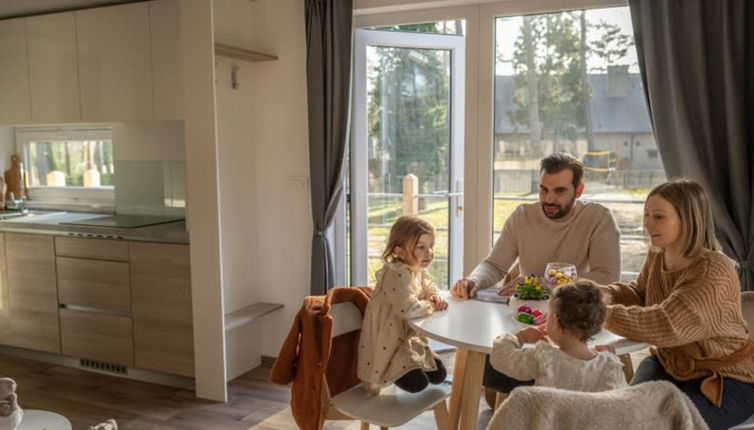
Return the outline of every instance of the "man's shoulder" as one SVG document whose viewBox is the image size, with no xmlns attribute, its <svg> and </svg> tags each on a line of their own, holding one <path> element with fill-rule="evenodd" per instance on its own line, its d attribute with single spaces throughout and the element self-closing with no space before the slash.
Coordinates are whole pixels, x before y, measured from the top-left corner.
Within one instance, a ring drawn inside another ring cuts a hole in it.
<svg viewBox="0 0 754 430">
<path fill-rule="evenodd" d="M 595 202 L 586 200 L 577 200 L 577 204 L 581 205 L 580 211 L 583 216 L 588 219 L 613 218 L 611 210 L 607 207 L 600 203 Z"/>
</svg>

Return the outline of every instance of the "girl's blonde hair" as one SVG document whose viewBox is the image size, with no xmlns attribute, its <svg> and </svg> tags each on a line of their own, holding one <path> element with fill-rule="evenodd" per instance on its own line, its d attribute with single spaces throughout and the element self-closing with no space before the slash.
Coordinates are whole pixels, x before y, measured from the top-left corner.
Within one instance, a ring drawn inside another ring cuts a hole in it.
<svg viewBox="0 0 754 430">
<path fill-rule="evenodd" d="M 709 201 L 703 188 L 696 181 L 681 178 L 672 180 L 657 186 L 648 193 L 647 200 L 654 195 L 659 196 L 671 203 L 675 209 L 681 221 L 683 248 L 683 256 L 690 258 L 696 256 L 703 249 L 708 249 L 714 251 L 719 251 L 721 247 L 715 235 L 714 221 Z"/>
<path fill-rule="evenodd" d="M 405 215 L 398 218 L 392 226 L 390 232 L 388 242 L 382 254 L 382 261 L 389 262 L 393 260 L 395 247 L 399 246 L 404 248 L 411 253 L 422 234 L 435 234 L 435 229 L 432 224 L 418 217 L 414 216 Z"/>
</svg>

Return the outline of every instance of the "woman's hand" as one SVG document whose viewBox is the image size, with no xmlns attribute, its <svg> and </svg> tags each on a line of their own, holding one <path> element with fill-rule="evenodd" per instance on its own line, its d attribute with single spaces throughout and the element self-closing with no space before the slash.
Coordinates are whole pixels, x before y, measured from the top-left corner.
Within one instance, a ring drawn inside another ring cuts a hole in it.
<svg viewBox="0 0 754 430">
<path fill-rule="evenodd" d="M 523 329 L 516 333 L 516 337 L 517 337 L 520 343 L 529 343 L 534 344 L 541 340 L 546 340 L 546 332 L 538 327 L 529 327 Z"/>
<path fill-rule="evenodd" d="M 437 294 L 432 294 L 428 299 L 433 306 L 435 310 L 443 310 L 447 309 L 448 305 L 448 304 L 441 296 Z"/>
<path fill-rule="evenodd" d="M 476 294 L 476 292 L 479 288 L 474 281 L 464 278 L 457 281 L 451 289 L 451 295 L 458 298 L 463 299 L 473 298 Z"/>
</svg>

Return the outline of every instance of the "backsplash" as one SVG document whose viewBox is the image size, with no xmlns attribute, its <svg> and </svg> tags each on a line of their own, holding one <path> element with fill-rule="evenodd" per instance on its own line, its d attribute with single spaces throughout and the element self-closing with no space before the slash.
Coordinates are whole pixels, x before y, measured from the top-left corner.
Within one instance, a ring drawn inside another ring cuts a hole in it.
<svg viewBox="0 0 754 430">
<path fill-rule="evenodd" d="M 115 161 L 115 191 L 116 211 L 120 214 L 178 215 L 185 215 L 185 201 L 186 197 L 185 176 L 185 161 Z"/>
</svg>

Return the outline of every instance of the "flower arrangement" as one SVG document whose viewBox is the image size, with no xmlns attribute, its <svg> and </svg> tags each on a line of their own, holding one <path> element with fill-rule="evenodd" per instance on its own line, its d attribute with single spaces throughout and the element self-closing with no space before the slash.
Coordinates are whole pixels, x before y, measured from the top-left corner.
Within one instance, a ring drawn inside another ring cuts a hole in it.
<svg viewBox="0 0 754 430">
<path fill-rule="evenodd" d="M 542 279 L 532 274 L 530 274 L 524 278 L 523 283 L 519 284 L 516 290 L 516 294 L 520 300 L 545 300 L 549 299 L 548 291 L 544 288 Z"/>
</svg>

